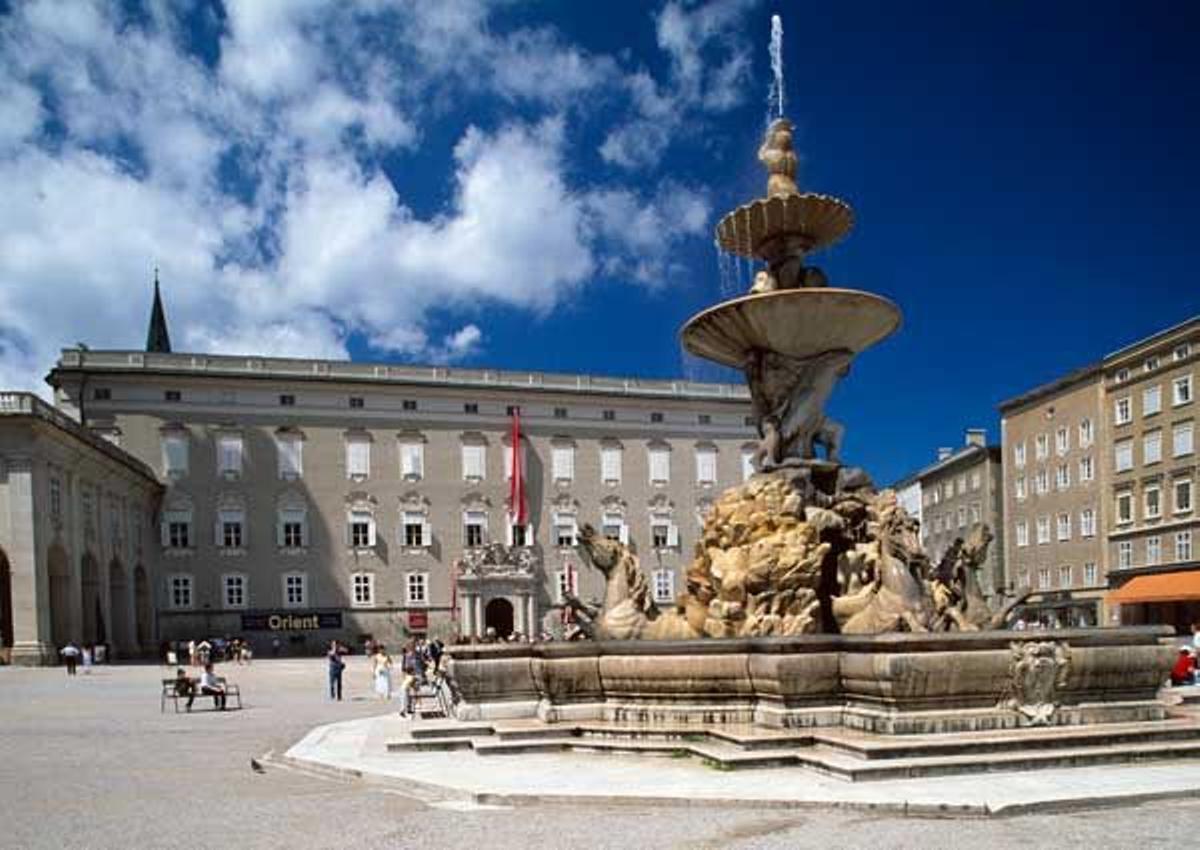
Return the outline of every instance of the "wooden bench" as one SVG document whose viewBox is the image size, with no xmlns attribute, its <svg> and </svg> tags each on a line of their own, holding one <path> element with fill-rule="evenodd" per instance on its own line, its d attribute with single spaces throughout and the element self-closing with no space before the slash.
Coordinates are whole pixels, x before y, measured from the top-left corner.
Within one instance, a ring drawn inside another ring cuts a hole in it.
<svg viewBox="0 0 1200 850">
<path fill-rule="evenodd" d="M 175 713 L 180 713 L 180 700 L 184 700 L 185 706 L 189 695 L 177 693 L 177 678 L 163 678 L 160 700 L 160 713 L 165 712 L 165 705 L 168 700 L 173 701 Z M 226 681 L 224 684 L 227 710 L 238 709 L 242 708 L 239 685 Z M 199 689 L 199 680 L 195 678 L 189 678 L 196 699 L 212 699 L 214 711 L 216 707 L 216 699 L 214 695 L 201 693 Z"/>
</svg>

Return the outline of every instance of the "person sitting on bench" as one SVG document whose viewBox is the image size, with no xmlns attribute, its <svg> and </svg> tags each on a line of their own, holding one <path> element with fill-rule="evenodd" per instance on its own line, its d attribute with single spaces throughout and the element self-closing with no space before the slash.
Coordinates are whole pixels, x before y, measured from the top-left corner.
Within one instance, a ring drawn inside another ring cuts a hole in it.
<svg viewBox="0 0 1200 850">
<path fill-rule="evenodd" d="M 187 674 L 183 668 L 177 668 L 176 675 L 173 686 L 176 697 L 194 697 L 195 690 L 193 681 Z"/>
<path fill-rule="evenodd" d="M 213 696 L 216 709 L 224 711 L 226 707 L 226 692 L 223 678 L 214 675 L 212 662 L 204 664 L 204 669 L 199 681 L 199 693 L 203 696 Z M 195 692 L 188 697 L 187 708 L 190 711 L 195 698 Z"/>
</svg>

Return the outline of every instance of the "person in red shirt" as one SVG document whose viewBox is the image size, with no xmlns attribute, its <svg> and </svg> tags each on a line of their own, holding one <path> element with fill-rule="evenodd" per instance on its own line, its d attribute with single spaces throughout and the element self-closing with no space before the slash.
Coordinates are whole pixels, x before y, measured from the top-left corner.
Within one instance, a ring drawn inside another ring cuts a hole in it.
<svg viewBox="0 0 1200 850">
<path fill-rule="evenodd" d="M 1195 667 L 1195 659 L 1190 650 L 1186 647 L 1180 649 L 1180 653 L 1170 675 L 1172 686 L 1181 686 L 1191 684 L 1193 679 L 1193 671 Z"/>
</svg>

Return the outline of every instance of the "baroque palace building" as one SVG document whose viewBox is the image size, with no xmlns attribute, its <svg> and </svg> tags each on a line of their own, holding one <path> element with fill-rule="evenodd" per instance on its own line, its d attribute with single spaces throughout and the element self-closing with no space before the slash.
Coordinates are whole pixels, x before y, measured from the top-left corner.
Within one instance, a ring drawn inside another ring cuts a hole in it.
<svg viewBox="0 0 1200 850">
<path fill-rule="evenodd" d="M 749 476 L 753 434 L 746 388 L 732 385 L 490 370 L 171 352 L 158 304 L 146 351 L 65 349 L 49 377 L 59 410 L 152 469 L 163 490 L 157 513 L 155 605 L 158 640 L 241 635 L 265 650 L 310 651 L 329 639 L 394 641 L 406 635 L 536 635 L 568 590 L 585 599 L 603 597 L 603 576 L 581 564 L 572 546 L 584 522 L 633 545 L 660 604 L 673 603 L 709 505 L 722 490 Z M 510 501 L 516 434 L 527 519 L 517 525 Z"/>
</svg>

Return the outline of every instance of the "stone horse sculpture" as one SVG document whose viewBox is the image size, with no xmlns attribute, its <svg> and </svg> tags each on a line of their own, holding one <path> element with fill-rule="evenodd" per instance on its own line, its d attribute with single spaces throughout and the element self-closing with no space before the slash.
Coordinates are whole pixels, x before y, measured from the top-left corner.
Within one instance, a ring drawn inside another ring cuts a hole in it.
<svg viewBox="0 0 1200 850">
<path fill-rule="evenodd" d="M 626 545 L 599 535 L 589 523 L 581 528 L 577 549 L 583 559 L 607 577 L 604 603 L 598 610 L 593 606 L 585 606 L 572 597 L 567 603 L 584 615 L 581 619 L 589 623 L 590 636 L 596 639 L 638 639 L 647 640 L 686 639 L 700 636 L 678 611 L 665 612 L 659 609 L 651 597 L 649 586 L 636 557 Z"/>
</svg>

